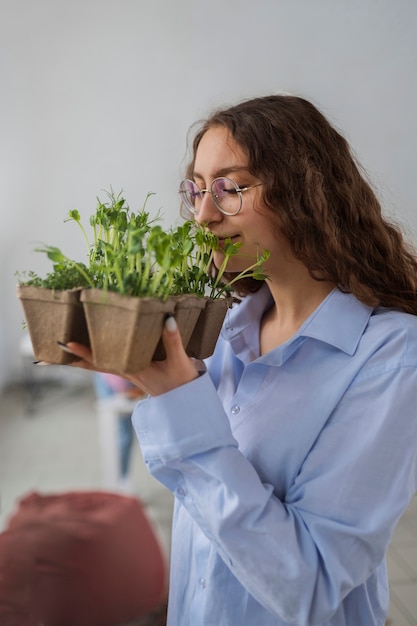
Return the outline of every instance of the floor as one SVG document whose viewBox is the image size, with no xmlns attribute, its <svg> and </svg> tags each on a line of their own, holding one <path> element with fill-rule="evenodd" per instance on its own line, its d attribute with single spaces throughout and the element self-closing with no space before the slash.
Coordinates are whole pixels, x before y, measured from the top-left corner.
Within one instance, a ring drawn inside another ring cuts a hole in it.
<svg viewBox="0 0 417 626">
<path fill-rule="evenodd" d="M 74 377 L 68 376 L 68 368 L 55 366 L 56 376 L 51 378 L 50 368 L 38 368 L 29 372 L 25 384 L 8 388 L 0 397 L 0 531 L 4 528 L 20 497 L 33 490 L 45 493 L 50 493 L 68 490 L 105 488 L 103 461 L 100 448 L 99 424 L 92 382 L 87 372 L 74 372 Z M 390 547 L 388 556 L 391 596 L 390 626 L 417 626 L 417 498 L 401 519 Z M 167 557 L 169 553 L 172 497 L 159 483 L 149 476 L 142 462 L 139 446 L 135 443 L 132 462 L 132 477 L 135 492 L 142 501 L 153 523 Z"/>
</svg>

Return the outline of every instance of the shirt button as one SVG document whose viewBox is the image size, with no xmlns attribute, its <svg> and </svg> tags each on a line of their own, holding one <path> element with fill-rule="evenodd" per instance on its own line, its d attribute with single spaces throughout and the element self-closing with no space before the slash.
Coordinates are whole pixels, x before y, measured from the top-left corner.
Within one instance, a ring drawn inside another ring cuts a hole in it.
<svg viewBox="0 0 417 626">
<path fill-rule="evenodd" d="M 236 405 L 232 407 L 231 412 L 233 415 L 237 415 L 240 411 L 240 407 Z"/>
<path fill-rule="evenodd" d="M 181 487 L 179 487 L 177 491 L 178 495 L 182 497 L 186 496 L 185 495 L 185 490 Z"/>
<path fill-rule="evenodd" d="M 204 578 L 200 578 L 199 581 L 199 583 L 202 588 L 206 588 L 206 579 Z"/>
</svg>

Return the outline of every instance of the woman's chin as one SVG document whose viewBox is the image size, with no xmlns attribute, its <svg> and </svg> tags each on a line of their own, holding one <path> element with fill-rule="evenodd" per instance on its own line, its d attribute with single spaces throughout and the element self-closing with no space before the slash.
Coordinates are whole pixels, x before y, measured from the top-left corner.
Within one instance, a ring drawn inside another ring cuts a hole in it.
<svg viewBox="0 0 417 626">
<path fill-rule="evenodd" d="M 239 273 L 245 270 L 249 266 L 257 260 L 255 259 L 252 261 L 249 259 L 238 258 L 237 256 L 235 257 L 231 257 L 228 262 L 225 271 L 229 273 Z M 215 252 L 213 256 L 213 261 L 216 268 L 218 269 L 221 267 L 224 260 L 224 255 L 220 252 Z"/>
</svg>

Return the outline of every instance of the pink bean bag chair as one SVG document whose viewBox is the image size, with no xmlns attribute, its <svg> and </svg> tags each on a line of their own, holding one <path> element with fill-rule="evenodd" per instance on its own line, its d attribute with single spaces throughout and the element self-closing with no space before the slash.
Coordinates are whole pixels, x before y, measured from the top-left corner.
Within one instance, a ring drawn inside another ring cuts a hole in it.
<svg viewBox="0 0 417 626">
<path fill-rule="evenodd" d="M 60 495 L 41 495 L 33 492 L 21 500 L 5 531 L 0 536 L 0 626 L 116 626 L 144 616 L 165 601 L 166 587 L 166 567 L 159 543 L 138 499 L 102 492 L 71 492 Z"/>
</svg>

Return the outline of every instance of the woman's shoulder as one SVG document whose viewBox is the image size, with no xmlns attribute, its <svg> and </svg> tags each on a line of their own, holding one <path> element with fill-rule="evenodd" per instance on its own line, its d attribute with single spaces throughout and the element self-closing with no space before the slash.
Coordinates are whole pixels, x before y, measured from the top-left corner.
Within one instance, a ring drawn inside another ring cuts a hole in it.
<svg viewBox="0 0 417 626">
<path fill-rule="evenodd" d="M 397 310 L 381 307 L 377 307 L 373 312 L 369 320 L 368 328 L 365 334 L 375 335 L 379 337 L 382 345 L 388 346 L 400 356 L 417 366 L 417 316 Z"/>
<path fill-rule="evenodd" d="M 403 329 L 412 334 L 417 333 L 417 315 L 415 315 L 398 310 L 382 307 L 377 307 L 372 311 L 371 319 L 378 324 L 383 324 L 388 327 L 399 330 Z"/>
</svg>

